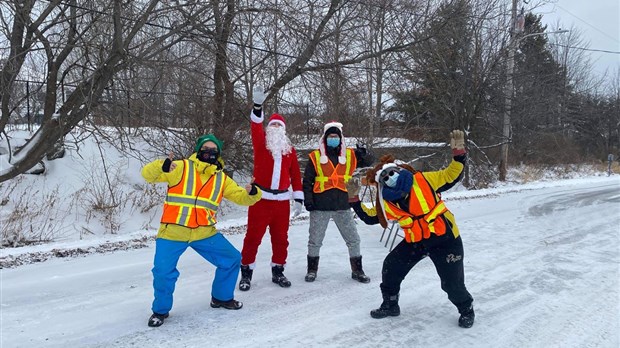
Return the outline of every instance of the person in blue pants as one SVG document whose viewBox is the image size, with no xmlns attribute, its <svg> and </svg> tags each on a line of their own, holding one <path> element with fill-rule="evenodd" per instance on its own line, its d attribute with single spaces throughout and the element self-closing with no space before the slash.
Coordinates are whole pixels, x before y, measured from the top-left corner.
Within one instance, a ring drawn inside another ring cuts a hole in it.
<svg viewBox="0 0 620 348">
<path fill-rule="evenodd" d="M 234 291 L 240 268 L 241 254 L 215 227 L 217 210 L 223 198 L 238 204 L 249 206 L 259 201 L 262 194 L 261 190 L 251 183 L 244 188 L 240 186 L 223 172 L 224 163 L 221 157 L 222 142 L 211 133 L 198 138 L 192 155 L 186 159 L 172 161 L 173 154 L 163 160 L 159 159 L 145 165 L 142 170 L 142 175 L 149 183 L 167 183 L 168 189 L 164 204 L 161 222 L 156 241 L 153 272 L 154 300 L 152 306 L 152 314 L 148 321 L 148 326 L 155 327 L 162 326 L 172 307 L 175 284 L 179 276 L 177 264 L 180 257 L 189 246 L 216 267 L 211 294 L 211 307 L 236 310 L 242 308 L 242 303 L 234 299 Z"/>
</svg>

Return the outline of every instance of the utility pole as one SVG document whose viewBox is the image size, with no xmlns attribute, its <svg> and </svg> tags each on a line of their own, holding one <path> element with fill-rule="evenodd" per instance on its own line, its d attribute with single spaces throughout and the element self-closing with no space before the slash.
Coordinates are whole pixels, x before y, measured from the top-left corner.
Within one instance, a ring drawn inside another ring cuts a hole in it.
<svg viewBox="0 0 620 348">
<path fill-rule="evenodd" d="M 503 119 L 502 135 L 501 156 L 499 164 L 499 181 L 506 181 L 509 143 L 511 142 L 511 115 L 512 101 L 514 90 L 513 84 L 514 64 L 514 59 L 516 47 L 518 42 L 517 36 L 517 4 L 518 0 L 512 0 L 510 32 L 510 40 L 508 46 L 508 55 L 505 90 L 505 107 Z"/>
<path fill-rule="evenodd" d="M 526 38 L 539 35 L 566 33 L 569 30 L 559 30 L 551 32 L 542 32 L 532 33 L 522 36 L 518 36 L 523 32 L 525 19 L 522 7 L 521 12 L 517 17 L 517 8 L 518 0 L 512 0 L 510 35 L 510 40 L 508 46 L 508 55 L 506 76 L 505 95 L 505 107 L 503 119 L 502 136 L 502 142 L 500 152 L 501 157 L 499 164 L 499 181 L 506 181 L 509 144 L 512 142 L 511 125 L 511 119 L 512 103 L 514 95 L 514 83 L 513 79 L 514 73 L 514 63 L 515 53 L 520 41 Z"/>
</svg>

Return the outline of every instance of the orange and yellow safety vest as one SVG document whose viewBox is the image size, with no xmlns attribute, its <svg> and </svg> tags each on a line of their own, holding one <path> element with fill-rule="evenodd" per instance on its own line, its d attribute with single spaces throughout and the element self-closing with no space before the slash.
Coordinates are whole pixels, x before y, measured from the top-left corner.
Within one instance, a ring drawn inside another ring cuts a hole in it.
<svg viewBox="0 0 620 348">
<path fill-rule="evenodd" d="M 314 166 L 316 174 L 315 181 L 313 188 L 313 193 L 320 193 L 333 188 L 347 192 L 346 187 L 346 183 L 350 180 L 357 165 L 357 159 L 352 149 L 346 148 L 346 161 L 345 165 L 338 163 L 335 167 L 329 159 L 325 164 L 320 164 L 320 153 L 318 150 L 314 150 L 309 156 Z"/>
<path fill-rule="evenodd" d="M 200 178 L 200 174 L 195 168 L 192 161 L 188 160 L 184 160 L 184 167 L 181 181 L 176 185 L 168 188 L 166 199 L 165 199 L 161 221 L 163 223 L 175 224 L 191 228 L 195 228 L 199 226 L 211 226 L 216 224 L 216 215 L 217 209 L 223 197 L 223 189 L 226 176 L 222 171 L 216 171 L 204 184 Z"/>
<path fill-rule="evenodd" d="M 414 173 L 414 181 L 409 196 L 409 211 L 405 211 L 401 209 L 395 204 L 388 201 L 384 201 L 384 210 L 388 219 L 398 221 L 405 233 L 405 238 L 407 242 L 418 242 L 423 239 L 429 239 L 432 233 L 439 236 L 446 233 L 446 223 L 440 216 L 448 211 L 444 203 L 436 192 L 432 188 L 424 177 L 421 172 Z"/>
</svg>

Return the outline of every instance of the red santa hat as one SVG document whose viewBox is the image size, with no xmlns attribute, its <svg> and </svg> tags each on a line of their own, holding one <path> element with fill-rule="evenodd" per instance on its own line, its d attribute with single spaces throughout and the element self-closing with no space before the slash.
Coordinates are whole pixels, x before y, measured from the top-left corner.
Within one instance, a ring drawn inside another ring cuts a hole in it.
<svg viewBox="0 0 620 348">
<path fill-rule="evenodd" d="M 268 122 L 268 126 L 272 125 L 273 123 L 277 123 L 281 125 L 282 127 L 286 127 L 284 119 L 282 116 L 276 113 L 273 113 Z"/>
<path fill-rule="evenodd" d="M 342 132 L 343 125 L 340 122 L 332 121 L 324 125 L 324 131 L 322 136 L 320 140 L 319 149 L 320 155 L 320 163 L 323 164 L 327 163 L 329 159 L 326 153 L 326 141 L 327 135 L 332 134 L 338 134 L 340 138 L 340 152 L 338 158 L 340 164 L 346 164 L 346 148 L 345 139 Z"/>
</svg>

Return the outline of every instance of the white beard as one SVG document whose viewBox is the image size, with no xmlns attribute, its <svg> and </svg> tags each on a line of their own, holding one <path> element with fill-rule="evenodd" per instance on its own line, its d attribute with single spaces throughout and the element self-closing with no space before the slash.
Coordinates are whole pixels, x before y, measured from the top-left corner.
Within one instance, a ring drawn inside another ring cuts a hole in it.
<svg viewBox="0 0 620 348">
<path fill-rule="evenodd" d="M 288 154 L 292 152 L 292 145 L 290 140 L 287 136 L 284 127 L 269 127 L 269 125 L 266 129 L 266 145 L 267 149 L 271 152 L 273 156 L 284 155 Z"/>
</svg>

